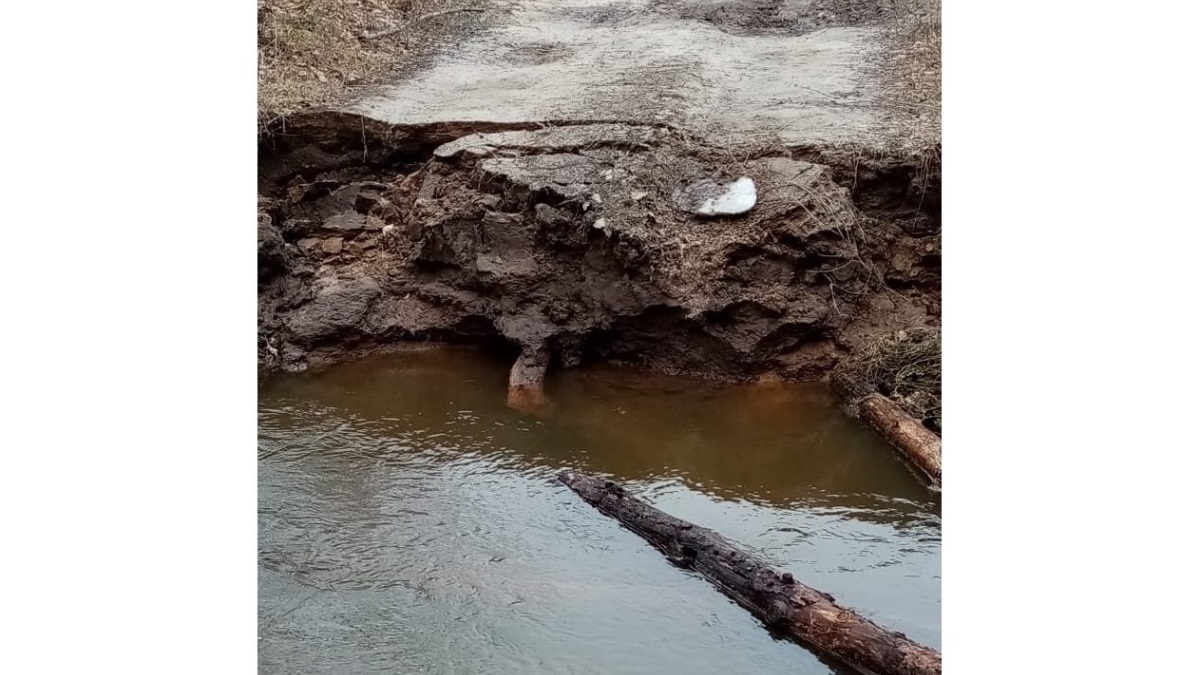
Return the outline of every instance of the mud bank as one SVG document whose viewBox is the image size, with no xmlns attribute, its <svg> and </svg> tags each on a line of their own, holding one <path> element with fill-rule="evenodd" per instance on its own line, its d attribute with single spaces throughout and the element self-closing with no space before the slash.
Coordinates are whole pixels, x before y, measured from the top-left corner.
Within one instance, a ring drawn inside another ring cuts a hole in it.
<svg viewBox="0 0 1200 675">
<path fill-rule="evenodd" d="M 296 370 L 410 343 L 445 342 L 483 345 L 515 360 L 514 379 L 538 380 L 547 369 L 570 368 L 594 361 L 626 363 L 658 371 L 726 380 L 822 378 L 855 344 L 879 332 L 940 323 L 940 168 L 928 155 L 890 155 L 847 147 L 723 147 L 671 127 L 598 122 L 393 125 L 340 112 L 297 118 L 262 144 L 260 152 L 259 277 L 259 363 L 262 371 Z M 671 195 L 698 179 L 734 179 L 745 175 L 756 181 L 758 203 L 747 215 L 708 219 L 681 211 Z"/>
</svg>

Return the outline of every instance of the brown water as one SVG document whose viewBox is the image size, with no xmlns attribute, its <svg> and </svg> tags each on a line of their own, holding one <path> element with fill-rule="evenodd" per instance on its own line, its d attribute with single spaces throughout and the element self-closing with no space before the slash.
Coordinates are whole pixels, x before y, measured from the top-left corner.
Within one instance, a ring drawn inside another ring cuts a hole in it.
<svg viewBox="0 0 1200 675">
<path fill-rule="evenodd" d="M 940 648 L 940 506 L 875 434 L 841 414 L 823 386 L 721 386 L 607 370 L 577 371 L 550 378 L 547 389 L 555 408 L 543 417 L 524 416 L 505 407 L 505 365 L 465 352 L 426 352 L 383 357 L 339 366 L 321 374 L 278 377 L 259 390 L 259 657 L 261 673 L 834 673 L 804 648 L 772 637 L 755 619 L 695 574 L 675 568 L 658 552 L 552 480 L 565 466 L 609 474 L 669 513 L 718 530 L 884 625 Z"/>
</svg>

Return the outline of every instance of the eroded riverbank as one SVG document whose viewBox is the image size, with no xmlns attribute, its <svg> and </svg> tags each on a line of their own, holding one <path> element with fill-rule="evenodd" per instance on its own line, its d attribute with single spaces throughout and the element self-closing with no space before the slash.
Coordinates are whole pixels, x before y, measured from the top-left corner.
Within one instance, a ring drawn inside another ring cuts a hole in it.
<svg viewBox="0 0 1200 675">
<path fill-rule="evenodd" d="M 732 381 L 770 377 L 819 379 L 862 340 L 890 330 L 940 324 L 940 173 L 927 157 L 873 156 L 851 149 L 724 148 L 672 128 L 614 123 L 495 126 L 484 134 L 456 124 L 407 127 L 363 121 L 353 130 L 346 115 L 327 114 L 294 123 L 288 135 L 273 139 L 260 168 L 260 363 L 264 369 L 298 370 L 408 341 L 437 341 L 479 344 L 533 357 L 542 368 L 571 368 L 594 362 L 629 363 L 656 371 Z M 758 184 L 758 205 L 746 216 L 714 220 L 682 212 L 671 197 L 691 180 L 748 176 Z"/>
</svg>

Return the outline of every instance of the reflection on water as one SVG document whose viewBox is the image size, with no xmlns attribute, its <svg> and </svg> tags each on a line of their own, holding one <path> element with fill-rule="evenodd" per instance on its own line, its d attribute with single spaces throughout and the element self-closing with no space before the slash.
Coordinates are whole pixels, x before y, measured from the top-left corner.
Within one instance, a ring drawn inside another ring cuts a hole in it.
<svg viewBox="0 0 1200 675">
<path fill-rule="evenodd" d="M 565 466 L 609 474 L 671 514 L 714 528 L 890 628 L 937 648 L 940 644 L 940 505 L 875 434 L 842 415 L 823 386 L 721 386 L 607 370 L 577 371 L 551 378 L 546 387 L 554 406 L 545 416 L 527 417 L 505 407 L 506 368 L 470 352 L 437 351 L 384 357 L 339 366 L 319 375 L 284 376 L 268 382 L 260 392 L 259 503 L 260 671 L 266 673 L 629 673 L 832 672 L 802 647 L 772 638 L 751 616 L 695 575 L 670 566 L 657 551 L 552 480 Z"/>
</svg>

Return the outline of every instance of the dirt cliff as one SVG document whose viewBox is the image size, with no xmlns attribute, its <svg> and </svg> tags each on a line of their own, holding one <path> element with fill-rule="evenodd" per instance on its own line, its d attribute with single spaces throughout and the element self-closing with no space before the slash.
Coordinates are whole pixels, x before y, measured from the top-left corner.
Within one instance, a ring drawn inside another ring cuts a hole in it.
<svg viewBox="0 0 1200 675">
<path fill-rule="evenodd" d="M 539 369 L 568 368 L 599 359 L 724 380 L 821 378 L 854 344 L 887 330 L 940 324 L 940 171 L 936 155 L 889 154 L 846 147 L 724 147 L 666 125 L 595 123 L 393 125 L 335 112 L 292 119 L 286 131 L 263 141 L 260 158 L 259 275 L 260 368 L 296 370 L 416 340 L 482 344 Z M 744 175 L 757 184 L 757 205 L 744 215 L 717 219 L 682 211 L 674 195 L 696 180 L 731 180 Z"/>
</svg>

